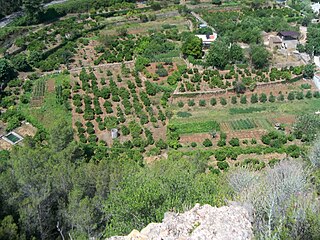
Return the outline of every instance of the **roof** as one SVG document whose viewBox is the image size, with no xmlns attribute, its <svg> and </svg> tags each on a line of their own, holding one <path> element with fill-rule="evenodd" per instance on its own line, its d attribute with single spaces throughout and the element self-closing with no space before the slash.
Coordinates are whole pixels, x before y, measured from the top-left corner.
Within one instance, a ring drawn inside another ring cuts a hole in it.
<svg viewBox="0 0 320 240">
<path fill-rule="evenodd" d="M 202 41 L 207 43 L 210 42 L 214 42 L 216 39 L 215 35 L 194 35 L 196 36 L 201 39 L 202 39 Z"/>
<path fill-rule="evenodd" d="M 300 32 L 292 31 L 281 31 L 278 33 L 282 36 L 287 37 L 298 38 L 300 34 L 298 33 Z"/>
</svg>

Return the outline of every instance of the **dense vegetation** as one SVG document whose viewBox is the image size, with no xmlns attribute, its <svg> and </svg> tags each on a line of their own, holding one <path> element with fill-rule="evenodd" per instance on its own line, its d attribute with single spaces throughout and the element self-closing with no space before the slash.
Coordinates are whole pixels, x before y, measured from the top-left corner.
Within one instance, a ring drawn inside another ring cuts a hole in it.
<svg viewBox="0 0 320 240">
<path fill-rule="evenodd" d="M 184 211 L 196 203 L 220 206 L 236 201 L 251 208 L 255 236 L 259 239 L 320 239 L 319 203 L 320 183 L 320 120 L 318 115 L 320 94 L 308 80 L 313 77 L 315 68 L 312 64 L 275 68 L 271 59 L 275 54 L 264 46 L 261 31 L 297 30 L 300 24 L 309 25 L 307 43 L 297 47 L 300 52 L 319 54 L 320 31 L 318 25 L 310 24 L 309 16 L 299 14 L 294 8 L 309 13 L 305 5 L 295 1 L 290 2 L 291 8 L 274 7 L 267 0 L 225 1 L 215 0 L 205 4 L 206 8 L 197 8 L 201 1 L 194 0 L 182 7 L 179 1 L 146 1 L 139 10 L 133 0 L 73 0 L 44 9 L 40 0 L 7 1 L 0 0 L 0 17 L 21 9 L 26 13 L 0 32 L 1 53 L 5 56 L 0 58 L 0 132 L 5 134 L 29 123 L 36 128 L 34 136 L 24 136 L 23 142 L 0 152 L 0 239 L 102 239 L 110 236 L 127 234 L 133 229 L 140 229 L 152 222 L 160 222 L 167 211 Z M 216 30 L 219 38 L 207 49 L 195 34 L 211 34 Z M 207 20 L 210 27 L 202 28 L 190 13 L 191 9 Z M 116 139 L 111 138 L 111 129 L 119 130 Z"/>
</svg>

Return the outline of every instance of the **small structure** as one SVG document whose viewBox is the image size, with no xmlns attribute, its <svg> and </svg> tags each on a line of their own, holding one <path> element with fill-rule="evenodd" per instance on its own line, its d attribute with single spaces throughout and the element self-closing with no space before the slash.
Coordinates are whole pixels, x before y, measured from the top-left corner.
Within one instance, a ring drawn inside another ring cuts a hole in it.
<svg viewBox="0 0 320 240">
<path fill-rule="evenodd" d="M 114 139 L 118 138 L 118 129 L 114 128 L 112 129 L 111 130 L 111 135 L 112 139 Z"/>
<path fill-rule="evenodd" d="M 205 45 L 209 45 L 215 41 L 216 40 L 216 36 L 214 35 L 194 35 L 197 37 L 201 39 L 204 46 Z"/>
<path fill-rule="evenodd" d="M 280 48 L 282 44 L 282 39 L 278 36 L 270 36 L 269 40 L 269 44 L 270 48 Z"/>
<path fill-rule="evenodd" d="M 208 25 L 204 23 L 200 23 L 202 24 L 199 24 L 199 28 L 206 28 L 207 26 Z"/>
<path fill-rule="evenodd" d="M 14 132 L 11 132 L 6 135 L 1 138 L 6 141 L 12 145 L 14 145 L 22 141 L 23 139 L 23 137 L 18 134 Z"/>
<path fill-rule="evenodd" d="M 320 10 L 320 3 L 318 2 L 316 3 L 311 4 L 312 11 L 316 14 L 319 14 Z"/>
<path fill-rule="evenodd" d="M 285 41 L 290 40 L 298 40 L 298 39 L 300 35 L 300 33 L 295 31 L 280 31 L 278 34 L 278 35 L 281 39 Z"/>
</svg>

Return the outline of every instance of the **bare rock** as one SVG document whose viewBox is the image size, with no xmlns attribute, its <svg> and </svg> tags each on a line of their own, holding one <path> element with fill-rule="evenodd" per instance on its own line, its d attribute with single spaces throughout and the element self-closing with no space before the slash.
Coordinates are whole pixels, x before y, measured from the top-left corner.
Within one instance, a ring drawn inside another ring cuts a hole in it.
<svg viewBox="0 0 320 240">
<path fill-rule="evenodd" d="M 108 240 L 246 240 L 253 239 L 252 225 L 251 225 L 249 213 L 246 209 L 240 206 L 224 206 L 219 208 L 206 205 L 201 206 L 197 203 L 195 207 L 188 211 L 180 214 L 176 213 L 166 213 L 162 223 L 152 223 L 140 231 L 134 230 L 128 236 L 120 237 L 112 237 Z"/>
</svg>

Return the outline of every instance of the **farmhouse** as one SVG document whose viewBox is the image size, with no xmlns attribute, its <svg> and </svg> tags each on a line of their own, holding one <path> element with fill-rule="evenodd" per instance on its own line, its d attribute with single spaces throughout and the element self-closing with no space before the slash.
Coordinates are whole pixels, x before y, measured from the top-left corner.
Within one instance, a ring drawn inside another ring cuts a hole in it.
<svg viewBox="0 0 320 240">
<path fill-rule="evenodd" d="M 194 35 L 196 36 L 202 40 L 204 46 L 205 45 L 209 45 L 215 41 L 216 40 L 216 36 L 214 35 Z"/>
</svg>

